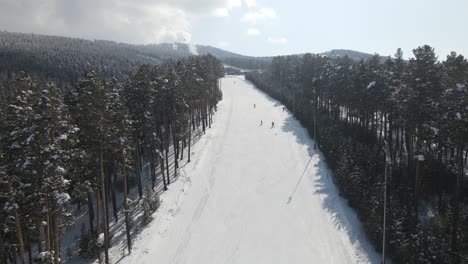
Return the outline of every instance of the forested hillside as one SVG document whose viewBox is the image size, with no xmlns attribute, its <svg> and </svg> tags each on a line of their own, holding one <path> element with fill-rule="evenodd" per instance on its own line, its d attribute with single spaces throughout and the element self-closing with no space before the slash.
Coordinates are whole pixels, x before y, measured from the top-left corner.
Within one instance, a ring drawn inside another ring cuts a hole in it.
<svg viewBox="0 0 468 264">
<path fill-rule="evenodd" d="M 354 60 L 365 60 L 369 59 L 374 55 L 370 54 L 352 50 L 338 49 L 333 49 L 333 50 L 321 53 L 321 55 L 322 55 L 333 58 L 344 57 L 346 56 Z"/>
<path fill-rule="evenodd" d="M 0 263 L 31 263 L 35 260 L 45 263 L 58 263 L 64 259 L 62 237 L 80 216 L 87 215 L 89 224 L 84 225 L 79 240 L 79 254 L 86 259 L 94 259 L 105 253 L 101 259 L 108 263 L 108 249 L 116 235 L 109 227 L 112 220 L 117 221 L 120 214 L 125 216 L 128 251 L 131 251 L 131 235 L 138 223 L 147 224 L 151 219 L 151 215 L 160 205 L 155 187 L 162 179 L 164 191 L 176 175 L 179 160 L 186 159 L 190 162 L 193 134 L 200 129 L 203 133 L 212 124 L 212 116 L 222 95 L 217 80 L 224 75 L 221 61 L 210 55 L 190 57 L 165 62 L 158 65 L 142 64 L 153 60 L 136 56 L 132 47 L 121 44 L 14 34 L 10 43 L 3 33 L 2 45 L 10 45 L 10 52 L 18 48 L 19 54 L 0 60 L 1 68 L 11 70 L 0 88 Z M 48 71 L 56 78 L 69 81 L 66 91 L 60 90 L 56 83 L 42 79 Z M 142 220 L 137 223 L 132 212 L 137 204 L 143 208 Z M 127 196 L 131 186 L 138 188 L 139 200 L 131 201 Z M 142 176 L 142 170 L 150 167 L 151 182 L 146 186 Z M 105 78 L 107 74 L 129 73 L 134 66 L 136 73 L 116 78 Z M 19 70 L 23 67 L 28 69 L 29 75 Z M 55 73 L 56 67 L 67 69 Z M 27 49 L 31 49 L 29 54 L 22 54 Z M 98 69 L 81 75 L 81 72 Z M 99 68 L 107 64 L 110 68 Z"/>
<path fill-rule="evenodd" d="M 256 58 L 244 56 L 207 46 L 195 45 L 191 48 L 188 44 L 176 43 L 168 44 L 134 45 L 101 40 L 89 40 L 74 38 L 31 34 L 0 32 L 0 81 L 10 78 L 13 73 L 24 71 L 33 77 L 43 80 L 54 80 L 60 87 L 73 82 L 87 72 L 93 71 L 107 78 L 115 77 L 121 79 L 135 73 L 141 64 L 159 64 L 166 60 L 182 58 L 194 55 L 201 55 L 212 54 L 224 62 L 240 68 L 258 69 L 266 66 L 269 58 Z"/>
<path fill-rule="evenodd" d="M 430 46 L 414 48 L 414 57 L 406 62 L 400 49 L 394 59 L 383 60 L 377 55 L 366 61 L 355 61 L 348 57 L 334 58 L 314 55 L 274 57 L 269 71 L 246 74 L 247 78 L 264 91 L 283 102 L 308 129 L 327 159 L 328 164 L 334 172 L 334 179 L 342 194 L 356 211 L 375 247 L 381 252 L 384 214 L 385 175 L 387 175 L 386 217 L 387 239 L 386 249 L 395 263 L 468 263 L 467 161 L 468 133 L 468 61 L 461 55 L 452 53 L 440 62 Z"/>
</svg>

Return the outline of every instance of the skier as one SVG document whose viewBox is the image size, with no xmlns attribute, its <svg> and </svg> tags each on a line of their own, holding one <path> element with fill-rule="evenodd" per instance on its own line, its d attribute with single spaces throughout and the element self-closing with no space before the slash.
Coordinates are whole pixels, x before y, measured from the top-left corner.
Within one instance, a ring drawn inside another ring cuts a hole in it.
<svg viewBox="0 0 468 264">
<path fill-rule="evenodd" d="M 283 107 L 283 112 L 285 109 L 285 107 Z"/>
<path fill-rule="evenodd" d="M 260 125 L 260 127 L 263 123 L 261 119 Z"/>
<path fill-rule="evenodd" d="M 272 124 L 272 128 L 275 126 L 273 121 Z"/>
<path fill-rule="evenodd" d="M 256 104 L 254 104 L 254 108 L 256 108 Z"/>
</svg>

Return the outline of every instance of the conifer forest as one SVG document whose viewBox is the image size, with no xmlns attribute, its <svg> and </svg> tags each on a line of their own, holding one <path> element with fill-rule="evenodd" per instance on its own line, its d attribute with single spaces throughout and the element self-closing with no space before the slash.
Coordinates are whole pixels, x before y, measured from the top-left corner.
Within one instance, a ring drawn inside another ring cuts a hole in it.
<svg viewBox="0 0 468 264">
<path fill-rule="evenodd" d="M 230 0 L 79 0 L 0 0 L 0 264 L 74 264 L 78 263 L 133 264 L 311 264 L 468 264 L 468 66 L 467 1 L 341 0 L 314 1 Z"/>
</svg>

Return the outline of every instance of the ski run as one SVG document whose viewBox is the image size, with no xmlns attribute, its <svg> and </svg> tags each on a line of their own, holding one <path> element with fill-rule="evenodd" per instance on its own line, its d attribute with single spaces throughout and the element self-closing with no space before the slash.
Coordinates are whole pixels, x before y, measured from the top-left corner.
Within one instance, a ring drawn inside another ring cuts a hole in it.
<svg viewBox="0 0 468 264">
<path fill-rule="evenodd" d="M 314 150 L 313 143 L 306 131 L 282 104 L 258 90 L 241 76 L 228 76 L 220 80 L 224 98 L 220 103 L 212 126 L 193 148 L 193 161 L 181 167 L 178 178 L 161 197 L 162 204 L 154 215 L 154 220 L 135 237 L 132 253 L 127 255 L 124 241 L 110 249 L 111 263 L 201 263 L 205 264 L 238 263 L 272 264 L 270 263 L 380 263 L 379 256 L 367 240 L 355 213 L 347 205 L 345 200 L 339 196 L 330 172 L 323 157 L 318 150 Z"/>
</svg>

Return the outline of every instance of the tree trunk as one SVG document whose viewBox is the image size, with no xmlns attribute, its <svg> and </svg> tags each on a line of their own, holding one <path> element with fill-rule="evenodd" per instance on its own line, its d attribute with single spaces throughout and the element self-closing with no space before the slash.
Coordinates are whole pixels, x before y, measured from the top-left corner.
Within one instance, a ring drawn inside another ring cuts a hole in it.
<svg viewBox="0 0 468 264">
<path fill-rule="evenodd" d="M 7 263 L 5 249 L 4 243 L 1 235 L 0 237 L 0 264 L 5 264 Z"/>
<path fill-rule="evenodd" d="M 112 175 L 108 175 L 111 177 L 109 177 L 111 182 L 110 186 L 112 198 L 112 206 L 115 223 L 119 222 L 118 221 L 118 212 L 116 194 L 116 186 L 115 188 L 116 180 L 116 176 L 117 178 L 116 172 L 113 172 Z"/>
<path fill-rule="evenodd" d="M 101 200 L 100 189 L 96 190 L 96 216 L 97 220 L 96 229 L 96 233 L 98 236 L 101 232 L 100 224 L 101 218 Z"/>
<path fill-rule="evenodd" d="M 452 228 L 451 241 L 451 249 L 453 257 L 453 263 L 456 264 L 460 263 L 460 259 L 458 243 L 458 232 L 460 217 L 460 203 L 462 200 L 463 178 L 464 171 L 463 146 L 459 146 L 457 150 L 458 168 L 459 172 L 457 174 L 456 184 L 455 189 L 454 206 L 454 211 Z"/>
<path fill-rule="evenodd" d="M 52 251 L 51 244 L 51 226 L 50 205 L 50 201 L 49 196 L 47 193 L 46 199 L 47 213 L 46 217 L 47 221 L 46 226 L 46 248 L 49 253 Z"/>
<path fill-rule="evenodd" d="M 29 263 L 33 263 L 32 251 L 30 235 L 29 236 L 29 232 L 26 232 L 25 239 L 26 237 L 26 246 L 28 253 L 28 259 Z"/>
<path fill-rule="evenodd" d="M 155 173 L 154 151 L 152 150 L 151 149 L 150 156 L 150 168 L 151 176 L 152 188 L 153 192 L 155 188 L 155 182 L 156 178 Z"/>
<path fill-rule="evenodd" d="M 174 129 L 174 127 L 175 126 L 171 125 L 171 129 L 173 142 L 174 160 L 174 175 L 177 176 L 177 170 L 179 166 L 178 165 L 178 140 L 177 133 Z"/>
<path fill-rule="evenodd" d="M 136 144 L 135 148 L 136 154 L 136 162 L 135 160 L 136 166 L 136 176 L 138 191 L 139 195 L 139 199 L 141 199 L 143 194 L 141 179 L 141 172 L 142 174 L 141 167 L 140 146 L 140 145 L 137 138 L 135 144 Z"/>
<path fill-rule="evenodd" d="M 181 140 L 181 146 L 179 146 L 180 156 L 180 160 L 183 160 L 183 155 L 185 147 L 186 139 L 186 129 L 184 126 L 183 132 L 183 136 Z"/>
<path fill-rule="evenodd" d="M 193 117 L 191 109 L 189 109 L 190 116 L 189 119 L 189 123 L 188 128 L 189 126 L 188 137 L 188 158 L 187 162 L 190 163 L 191 153 L 191 137 L 192 137 L 191 133 L 193 122 Z"/>
<path fill-rule="evenodd" d="M 94 212 L 92 200 L 92 192 L 90 191 L 88 191 L 88 207 L 89 225 L 90 232 L 93 236 L 94 234 L 94 229 L 93 224 L 94 216 Z M 39 235 L 40 237 L 40 234 Z"/>
<path fill-rule="evenodd" d="M 37 242 L 37 247 L 38 253 L 41 253 L 42 251 L 42 247 L 41 230 L 41 221 L 42 220 L 38 219 L 36 221 L 36 232 L 37 238 L 36 236 Z"/>
<path fill-rule="evenodd" d="M 60 262 L 60 235 L 59 224 L 59 220 L 57 216 L 54 216 L 54 238 L 54 263 L 57 264 Z"/>
<path fill-rule="evenodd" d="M 23 240 L 22 229 L 21 224 L 19 219 L 19 215 L 16 209 L 14 211 L 15 218 L 15 222 L 16 232 L 18 244 L 18 253 L 23 264 L 24 263 L 26 262 L 24 252 L 24 245 Z M 15 257 L 16 259 L 16 256 Z"/>
<path fill-rule="evenodd" d="M 125 158 L 123 150 L 122 151 L 122 157 L 123 163 L 122 170 L 124 178 L 123 180 L 124 188 L 124 197 L 123 202 L 125 218 L 126 232 L 127 244 L 128 252 L 131 253 L 131 246 L 130 225 L 129 213 L 128 202 L 128 177 L 126 169 Z"/>
<path fill-rule="evenodd" d="M 169 162 L 169 126 L 167 120 L 165 120 L 165 155 L 167 179 L 167 184 L 169 185 L 171 181 L 170 180 Z"/>
<path fill-rule="evenodd" d="M 164 143 L 162 129 L 160 125 L 158 125 L 159 148 L 158 159 L 159 157 L 159 165 L 163 181 L 164 192 L 165 191 L 167 190 L 167 184 L 165 175 L 164 160 L 164 156 L 163 158 L 164 152 Z"/>
<path fill-rule="evenodd" d="M 109 248 L 108 239 L 108 234 L 107 213 L 107 209 L 106 188 L 106 182 L 103 163 L 103 150 L 101 146 L 100 153 L 100 161 L 101 181 L 101 185 L 102 199 L 103 207 L 102 205 L 103 210 L 103 214 L 104 234 L 104 239 L 105 259 L 105 263 L 107 264 L 109 263 L 108 246 Z"/>
</svg>

